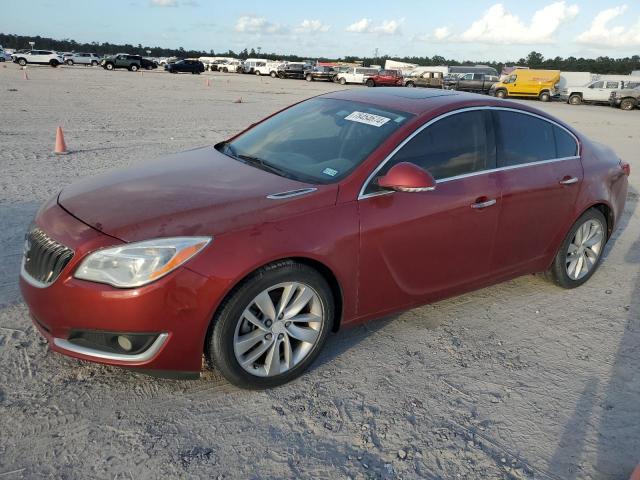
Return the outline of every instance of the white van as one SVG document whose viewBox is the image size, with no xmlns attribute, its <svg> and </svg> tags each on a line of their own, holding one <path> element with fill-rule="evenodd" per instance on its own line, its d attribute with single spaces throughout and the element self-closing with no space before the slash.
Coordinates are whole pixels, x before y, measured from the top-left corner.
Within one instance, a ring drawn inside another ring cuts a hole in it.
<svg viewBox="0 0 640 480">
<path fill-rule="evenodd" d="M 256 71 L 256 67 L 261 66 L 259 67 L 265 67 L 268 62 L 268 59 L 249 58 L 244 61 L 243 73 L 254 74 Z"/>
<path fill-rule="evenodd" d="M 338 72 L 335 79 L 342 85 L 349 83 L 364 84 L 367 78 L 378 74 L 380 69 L 368 67 L 337 67 Z"/>
</svg>

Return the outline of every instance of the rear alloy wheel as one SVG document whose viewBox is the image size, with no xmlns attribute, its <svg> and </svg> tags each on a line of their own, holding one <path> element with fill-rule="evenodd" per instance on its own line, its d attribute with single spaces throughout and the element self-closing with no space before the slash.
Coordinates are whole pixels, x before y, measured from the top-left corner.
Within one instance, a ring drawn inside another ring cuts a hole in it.
<svg viewBox="0 0 640 480">
<path fill-rule="evenodd" d="M 69 58 L 66 62 L 66 63 L 68 66 L 72 66 L 74 65 L 74 61 L 70 59 Z"/>
<path fill-rule="evenodd" d="M 542 92 L 539 96 L 539 100 L 543 102 L 549 102 L 551 99 L 549 92 Z"/>
<path fill-rule="evenodd" d="M 590 209 L 577 220 L 562 244 L 555 258 L 549 273 L 555 283 L 564 288 L 575 288 L 587 281 L 595 271 L 599 265 L 607 238 L 607 223 L 603 214 L 598 209 Z"/>
<path fill-rule="evenodd" d="M 375 83 L 374 80 L 370 79 L 369 78 L 366 82 L 366 86 L 369 87 L 375 87 Z"/>
<path fill-rule="evenodd" d="M 137 72 L 139 68 L 136 64 L 134 64 L 130 66 L 130 70 L 133 72 Z"/>
<path fill-rule="evenodd" d="M 107 63 L 105 66 L 106 69 L 110 71 L 114 69 L 114 65 L 110 63 Z"/>
<path fill-rule="evenodd" d="M 56 60 L 51 60 L 49 63 L 50 66 L 54 68 L 58 67 L 61 64 Z"/>
<path fill-rule="evenodd" d="M 273 78 L 276 78 L 277 77 L 277 73 L 275 71 L 271 71 L 273 72 L 270 72 L 270 76 Z"/>
<path fill-rule="evenodd" d="M 98 65 L 98 62 L 94 60 L 92 61 L 91 62 L 91 66 L 95 66 L 94 67 Z"/>
<path fill-rule="evenodd" d="M 582 103 L 582 99 L 580 95 L 576 94 L 574 94 L 569 97 L 568 103 L 572 105 L 579 105 Z"/>
<path fill-rule="evenodd" d="M 628 99 L 623 99 L 620 104 L 620 108 L 623 110 L 628 110 L 626 111 L 633 110 L 635 107 L 635 102 L 633 99 L 627 98 Z"/>
<path fill-rule="evenodd" d="M 223 305 L 214 320 L 206 346 L 206 357 L 229 381 L 238 386 L 251 389 L 268 388 L 283 384 L 300 375 L 317 356 L 325 342 L 333 321 L 333 298 L 328 284 L 317 271 L 305 265 L 292 262 L 282 262 L 262 269 L 245 281 Z"/>
<path fill-rule="evenodd" d="M 344 78 L 340 78 L 339 81 L 340 85 L 345 85 L 347 83 L 345 78 L 343 77 Z"/>
<path fill-rule="evenodd" d="M 23 67 L 27 65 L 27 63 L 26 59 L 22 58 L 21 57 L 18 61 L 18 64 Z"/>
<path fill-rule="evenodd" d="M 256 76 L 260 76 L 261 75 L 260 71 L 257 71 L 256 69 L 255 74 Z"/>
</svg>

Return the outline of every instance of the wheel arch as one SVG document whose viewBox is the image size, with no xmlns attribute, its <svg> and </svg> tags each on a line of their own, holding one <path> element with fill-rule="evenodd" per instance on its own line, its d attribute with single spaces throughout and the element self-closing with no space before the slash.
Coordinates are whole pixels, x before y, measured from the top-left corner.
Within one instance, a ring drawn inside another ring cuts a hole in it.
<svg viewBox="0 0 640 480">
<path fill-rule="evenodd" d="M 214 322 L 215 317 L 237 290 L 255 274 L 261 270 L 268 270 L 289 263 L 296 263 L 305 265 L 317 271 L 327 282 L 333 295 L 334 305 L 334 322 L 332 326 L 332 331 L 335 332 L 339 330 L 342 321 L 343 311 L 343 291 L 336 275 L 332 269 L 323 262 L 314 258 L 302 256 L 291 256 L 269 261 L 261 265 L 257 266 L 233 283 L 233 285 L 228 289 L 211 314 L 205 337 L 203 340 L 203 352 L 206 347 Z"/>
</svg>

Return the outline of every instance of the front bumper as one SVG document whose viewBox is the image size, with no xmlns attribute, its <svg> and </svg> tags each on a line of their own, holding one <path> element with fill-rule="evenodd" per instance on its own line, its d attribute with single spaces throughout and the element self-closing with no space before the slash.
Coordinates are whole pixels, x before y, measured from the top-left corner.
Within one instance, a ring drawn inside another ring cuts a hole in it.
<svg viewBox="0 0 640 480">
<path fill-rule="evenodd" d="M 57 280 L 45 287 L 39 286 L 30 281 L 26 272 L 21 274 L 20 289 L 38 330 L 47 338 L 51 350 L 80 359 L 112 365 L 139 368 L 154 372 L 200 372 L 205 336 L 218 299 L 224 295 L 224 286 L 183 266 L 155 282 L 136 289 L 119 289 L 106 285 L 80 280 L 73 277 L 74 269 L 88 253 L 97 249 L 122 243 L 89 227 L 73 217 L 54 202 L 45 206 L 36 220 L 36 225 L 53 238 L 75 251 L 74 257 L 64 268 Z M 73 342 L 73 331 L 98 332 L 120 332 L 134 334 L 153 333 L 155 340 L 143 351 L 132 355 L 83 346 Z"/>
</svg>

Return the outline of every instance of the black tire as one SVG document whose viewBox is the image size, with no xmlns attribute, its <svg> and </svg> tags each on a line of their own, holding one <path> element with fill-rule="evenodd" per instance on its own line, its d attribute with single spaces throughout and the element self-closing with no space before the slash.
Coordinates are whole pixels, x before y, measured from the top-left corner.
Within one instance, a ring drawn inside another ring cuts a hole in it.
<svg viewBox="0 0 640 480">
<path fill-rule="evenodd" d="M 329 285 L 322 275 L 311 267 L 291 261 L 285 261 L 272 264 L 258 270 L 240 284 L 229 298 L 225 300 L 216 313 L 209 330 L 205 345 L 205 354 L 207 361 L 233 384 L 244 389 L 262 389 L 275 387 L 286 383 L 301 375 L 318 356 L 333 325 L 334 317 L 334 300 Z M 325 317 L 317 342 L 307 356 L 297 365 L 285 373 L 269 377 L 255 376 L 244 370 L 235 357 L 233 343 L 236 326 L 242 318 L 242 312 L 259 293 L 272 286 L 287 281 L 301 282 L 310 286 L 318 295 L 323 306 Z"/>
<path fill-rule="evenodd" d="M 223 73 L 228 73 L 228 68 L 226 67 L 225 66 L 222 70 Z"/>
<path fill-rule="evenodd" d="M 575 288 L 583 284 L 593 275 L 600 265 L 604 248 L 608 239 L 607 221 L 600 210 L 593 208 L 586 211 L 574 224 L 562 243 L 547 274 L 551 281 L 562 288 L 569 289 Z M 569 277 L 567 270 L 566 261 L 568 248 L 574 237 L 579 227 L 589 220 L 595 220 L 600 222 L 602 230 L 605 236 L 603 244 L 597 259 L 595 263 L 584 277 L 576 280 Z"/>
<path fill-rule="evenodd" d="M 340 86 L 341 85 L 346 85 L 346 83 L 347 83 L 345 78 L 343 77 L 339 79 Z"/>
<path fill-rule="evenodd" d="M 551 100 L 551 96 L 549 92 L 545 91 L 543 92 L 541 92 L 539 96 L 539 100 L 543 102 L 548 102 Z"/>
<path fill-rule="evenodd" d="M 407 82 L 405 86 L 410 88 L 414 88 L 415 87 L 415 83 L 410 81 L 411 82 Z"/>
<path fill-rule="evenodd" d="M 19 58 L 17 62 L 20 66 L 24 66 L 23 67 L 27 65 L 27 63 L 26 59 L 22 58 Z"/>
<path fill-rule="evenodd" d="M 59 66 L 61 64 L 56 60 L 50 60 L 49 65 L 53 68 L 55 68 Z"/>
<path fill-rule="evenodd" d="M 95 66 L 94 67 L 98 65 L 98 62 L 96 60 L 92 60 L 91 62 L 91 66 Z"/>
<path fill-rule="evenodd" d="M 153 69 L 153 66 L 152 65 L 148 65 L 144 68 L 147 70 L 148 70 L 148 71 Z"/>
<path fill-rule="evenodd" d="M 498 98 L 504 99 L 507 98 L 508 95 L 506 90 L 501 89 L 496 91 L 495 96 Z"/>
<path fill-rule="evenodd" d="M 256 70 L 255 69 L 255 74 L 256 76 L 260 76 L 261 75 L 260 71 Z"/>
<path fill-rule="evenodd" d="M 114 65 L 111 63 L 106 63 L 105 65 L 105 69 L 111 71 L 114 69 Z"/>
<path fill-rule="evenodd" d="M 74 61 L 72 59 L 68 59 L 65 63 L 69 66 L 73 66 L 74 65 Z"/>
<path fill-rule="evenodd" d="M 579 105 L 582 103 L 582 99 L 581 95 L 577 94 L 573 94 L 569 96 L 568 102 L 569 104 L 574 105 Z"/>
<path fill-rule="evenodd" d="M 311 74 L 307 74 L 305 77 L 305 80 L 308 82 L 312 82 L 314 80 L 312 75 Z"/>
<path fill-rule="evenodd" d="M 630 98 L 626 98 L 622 100 L 620 104 L 620 108 L 623 110 L 629 111 L 634 109 L 636 105 L 636 101 L 634 99 Z"/>
<path fill-rule="evenodd" d="M 375 81 L 371 79 L 367 79 L 367 81 L 365 83 L 367 87 L 375 87 Z"/>
<path fill-rule="evenodd" d="M 279 72 L 278 74 L 278 78 L 283 79 L 287 78 L 286 77 L 286 76 L 283 72 Z"/>
<path fill-rule="evenodd" d="M 275 78 L 277 77 L 277 73 L 275 71 L 271 71 L 273 72 L 270 72 L 270 76 L 271 78 Z"/>
<path fill-rule="evenodd" d="M 128 68 L 133 72 L 137 72 L 139 68 L 137 64 L 133 64 Z"/>
</svg>

